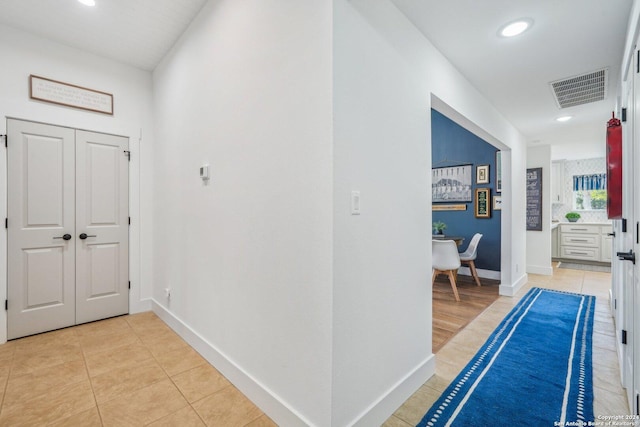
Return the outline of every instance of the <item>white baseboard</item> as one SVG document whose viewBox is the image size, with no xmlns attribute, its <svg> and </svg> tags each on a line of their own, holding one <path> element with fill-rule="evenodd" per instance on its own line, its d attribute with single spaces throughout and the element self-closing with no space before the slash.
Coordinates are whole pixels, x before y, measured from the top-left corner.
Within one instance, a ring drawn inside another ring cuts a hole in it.
<svg viewBox="0 0 640 427">
<path fill-rule="evenodd" d="M 517 280 L 511 284 L 501 284 L 499 288 L 499 294 L 506 296 L 515 296 L 520 289 L 527 283 L 528 279 L 528 275 L 525 273 Z"/>
<path fill-rule="evenodd" d="M 390 388 L 387 392 L 374 402 L 353 421 L 347 425 L 351 426 L 360 426 L 364 427 L 381 425 L 416 391 L 430 378 L 435 374 L 435 355 L 431 354 L 412 371 Z M 427 409 L 425 407 L 425 414 Z"/>
<path fill-rule="evenodd" d="M 527 268 L 527 273 L 535 274 L 544 275 L 550 276 L 553 275 L 553 267 L 551 266 L 544 266 L 528 265 Z"/>
<path fill-rule="evenodd" d="M 152 309 L 152 300 L 151 298 L 147 298 L 139 301 L 133 302 L 130 301 L 129 313 L 132 314 L 144 312 L 153 310 Z"/>
<path fill-rule="evenodd" d="M 223 353 L 187 325 L 180 319 L 156 301 L 152 299 L 152 310 L 170 327 L 229 380 L 235 386 L 277 424 L 285 426 L 307 426 L 312 424 L 287 405 L 284 401 L 246 372 Z"/>
</svg>

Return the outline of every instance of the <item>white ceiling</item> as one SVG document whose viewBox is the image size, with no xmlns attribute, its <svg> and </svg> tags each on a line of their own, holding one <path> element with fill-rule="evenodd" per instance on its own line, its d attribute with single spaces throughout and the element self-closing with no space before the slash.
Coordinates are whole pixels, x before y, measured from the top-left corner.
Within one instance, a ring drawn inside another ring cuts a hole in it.
<svg viewBox="0 0 640 427">
<path fill-rule="evenodd" d="M 579 143 L 603 140 L 606 122 L 615 106 L 626 31 L 632 0 L 603 1 L 599 0 L 391 0 L 503 115 L 521 131 L 532 145 Z M 145 70 L 153 70 L 204 5 L 207 0 L 96 0 L 97 6 L 91 9 L 73 0 L 1 0 L 0 5 L 0 22 L 61 43 L 126 63 Z M 555 102 L 549 82 L 605 68 L 609 68 L 608 96 L 605 100 L 560 111 Z M 497 31 L 501 25 L 520 17 L 530 17 L 536 21 L 530 30 L 519 37 L 508 39 L 497 37 Z M 555 118 L 566 113 L 575 117 L 567 123 L 557 123 Z"/>
<path fill-rule="evenodd" d="M 606 123 L 615 107 L 626 34 L 632 0 L 601 1 L 595 0 L 391 0 L 486 98 L 527 138 L 531 145 L 546 144 L 590 143 L 595 140 L 604 142 Z M 608 95 L 605 100 L 561 110 L 556 104 L 549 83 L 555 81 L 598 70 L 609 67 L 609 80 Z M 520 36 L 509 39 L 497 36 L 500 26 L 523 17 L 533 18 L 534 24 L 529 30 Z M 565 123 L 558 123 L 554 119 L 563 115 L 572 115 L 573 119 Z"/>
<path fill-rule="evenodd" d="M 96 0 L 96 7 L 88 7 L 81 4 L 76 0 L 0 0 L 0 23 L 4 24 L 77 48 L 104 56 L 146 70 L 153 70 L 174 44 L 204 5 L 207 0 Z"/>
</svg>

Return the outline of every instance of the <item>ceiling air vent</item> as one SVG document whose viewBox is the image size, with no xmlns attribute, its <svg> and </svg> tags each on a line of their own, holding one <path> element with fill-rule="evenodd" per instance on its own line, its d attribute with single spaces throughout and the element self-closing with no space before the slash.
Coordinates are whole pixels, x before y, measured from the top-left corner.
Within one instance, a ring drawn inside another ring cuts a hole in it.
<svg viewBox="0 0 640 427">
<path fill-rule="evenodd" d="M 604 100 L 607 95 L 608 77 L 608 68 L 570 78 L 556 81 L 550 83 L 558 106 L 561 108 L 566 108 L 598 101 Z"/>
</svg>

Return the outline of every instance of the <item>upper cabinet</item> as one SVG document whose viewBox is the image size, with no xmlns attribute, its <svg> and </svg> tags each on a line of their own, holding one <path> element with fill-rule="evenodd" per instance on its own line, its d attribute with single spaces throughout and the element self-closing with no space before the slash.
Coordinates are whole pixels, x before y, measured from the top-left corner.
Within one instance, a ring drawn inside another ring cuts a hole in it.
<svg viewBox="0 0 640 427">
<path fill-rule="evenodd" d="M 564 184 L 564 161 L 552 161 L 551 180 L 551 185 L 552 203 L 564 203 L 564 195 L 565 191 Z"/>
</svg>

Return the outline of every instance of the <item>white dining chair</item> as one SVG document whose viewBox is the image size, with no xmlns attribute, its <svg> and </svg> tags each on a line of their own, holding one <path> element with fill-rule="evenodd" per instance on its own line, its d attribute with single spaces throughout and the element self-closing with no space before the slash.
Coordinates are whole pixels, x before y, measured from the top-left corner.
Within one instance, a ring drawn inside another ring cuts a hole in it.
<svg viewBox="0 0 640 427">
<path fill-rule="evenodd" d="M 445 274 L 448 276 L 456 301 L 460 301 L 459 295 L 457 290 L 455 273 L 461 265 L 461 263 L 456 243 L 452 240 L 432 240 L 432 266 L 433 270 L 432 285 L 439 274 Z"/>
<path fill-rule="evenodd" d="M 459 256 L 461 263 L 468 265 L 472 276 L 475 280 L 477 286 L 482 286 L 475 266 L 475 260 L 477 256 L 477 250 L 479 242 L 483 235 L 477 232 L 472 238 L 467 248 L 464 252 L 460 253 Z"/>
</svg>

